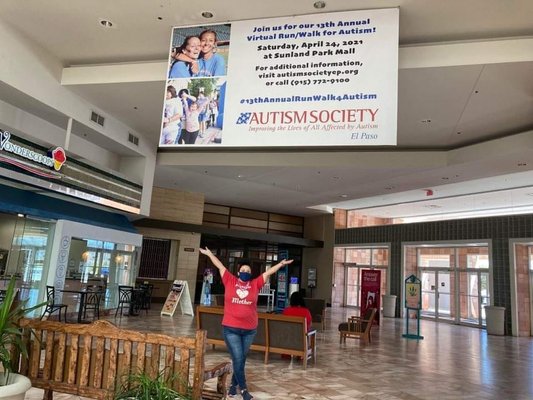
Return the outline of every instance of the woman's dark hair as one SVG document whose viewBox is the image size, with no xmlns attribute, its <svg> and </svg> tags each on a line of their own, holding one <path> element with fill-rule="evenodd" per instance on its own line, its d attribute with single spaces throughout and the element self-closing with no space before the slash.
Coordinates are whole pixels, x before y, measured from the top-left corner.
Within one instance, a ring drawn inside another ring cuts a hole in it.
<svg viewBox="0 0 533 400">
<path fill-rule="evenodd" d="M 238 268 L 243 267 L 241 266 L 246 265 L 251 267 L 250 262 L 250 260 L 246 259 L 240 259 L 238 263 Z"/>
<path fill-rule="evenodd" d="M 189 93 L 188 89 L 184 88 L 185 89 L 182 89 L 178 92 L 177 97 L 181 98 L 184 92 L 185 93 L 188 95 Z"/>
<path fill-rule="evenodd" d="M 206 29 L 200 33 L 198 37 L 201 39 L 204 34 L 211 33 L 213 34 L 215 39 L 215 44 L 218 41 L 217 34 L 214 30 L 208 29 Z"/>
<path fill-rule="evenodd" d="M 302 295 L 301 296 L 300 292 L 293 292 L 290 297 L 290 306 L 294 306 L 292 307 L 298 306 L 305 307 L 305 302 Z"/>
<path fill-rule="evenodd" d="M 175 87 L 171 85 L 170 85 L 168 86 L 167 87 L 167 92 L 169 92 L 170 93 L 172 98 L 176 98 L 177 97 L 177 93 Z"/>
<path fill-rule="evenodd" d="M 186 36 L 182 44 L 178 48 L 178 52 L 183 52 L 186 48 L 190 39 L 194 38 L 198 38 L 199 40 L 199 37 L 195 35 L 188 35 L 190 36 Z"/>
</svg>

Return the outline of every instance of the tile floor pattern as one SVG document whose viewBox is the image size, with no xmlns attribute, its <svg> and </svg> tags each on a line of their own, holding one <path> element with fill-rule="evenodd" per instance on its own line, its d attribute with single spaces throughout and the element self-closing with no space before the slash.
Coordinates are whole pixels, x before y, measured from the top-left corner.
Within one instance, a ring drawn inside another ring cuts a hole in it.
<svg viewBox="0 0 533 400">
<path fill-rule="evenodd" d="M 278 355 L 273 355 L 268 365 L 264 365 L 262 353 L 251 351 L 247 365 L 247 376 L 250 391 L 256 399 L 325 399 L 338 400 L 361 399 L 367 400 L 472 399 L 487 399 L 512 400 L 533 399 L 533 338 L 504 337 L 487 335 L 485 330 L 421 320 L 421 333 L 425 338 L 419 341 L 403 339 L 404 321 L 400 319 L 382 318 L 380 328 L 373 328 L 371 344 L 365 345 L 354 339 L 348 339 L 346 344 L 339 344 L 338 325 L 353 309 L 329 309 L 326 331 L 319 333 L 317 345 L 317 362 L 309 364 L 307 370 L 303 370 L 301 362 L 281 359 Z M 135 317 L 125 317 L 115 320 L 117 324 L 126 328 L 159 332 L 172 335 L 190 335 L 194 330 L 194 319 L 189 316 L 160 317 L 156 305 L 147 316 Z M 208 366 L 229 358 L 223 347 L 213 350 L 209 347 L 206 358 Z M 42 399 L 42 391 L 33 388 L 26 396 L 27 400 Z M 61 400 L 81 399 L 77 396 L 56 394 L 54 399 Z M 242 396 L 238 395 L 234 398 L 240 400 Z"/>
</svg>

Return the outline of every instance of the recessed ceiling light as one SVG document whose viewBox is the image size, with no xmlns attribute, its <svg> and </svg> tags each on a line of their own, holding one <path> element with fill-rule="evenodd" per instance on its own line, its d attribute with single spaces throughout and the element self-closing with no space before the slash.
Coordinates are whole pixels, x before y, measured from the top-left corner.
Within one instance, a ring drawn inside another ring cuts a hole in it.
<svg viewBox="0 0 533 400">
<path fill-rule="evenodd" d="M 449 177 L 443 177 L 440 179 L 445 180 L 449 180 Z"/>
<path fill-rule="evenodd" d="M 163 17 L 159 16 L 156 18 L 161 21 L 162 19 L 163 21 Z"/>
<path fill-rule="evenodd" d="M 321 9 L 325 8 L 326 4 L 324 1 L 317 1 L 312 5 L 317 9 Z"/>
<path fill-rule="evenodd" d="M 527 166 L 527 163 L 523 162 L 519 162 L 517 165 L 517 166 L 522 167 L 523 166 Z"/>
<path fill-rule="evenodd" d="M 333 176 L 332 178 L 336 180 L 339 180 L 341 178 L 338 176 Z"/>
<path fill-rule="evenodd" d="M 139 108 L 136 106 L 134 106 L 133 109 L 137 110 Z"/>
<path fill-rule="evenodd" d="M 384 190 L 390 190 L 394 189 L 394 186 L 389 186 L 384 188 L 386 189 Z"/>
<path fill-rule="evenodd" d="M 237 175 L 238 180 L 239 179 L 241 179 L 245 176 L 241 174 Z"/>
<path fill-rule="evenodd" d="M 213 17 L 214 16 L 213 13 L 212 13 L 208 11 L 205 11 L 201 13 L 202 17 L 206 18 L 208 19 Z"/>
<path fill-rule="evenodd" d="M 347 194 L 342 194 L 338 197 L 345 198 L 349 197 L 348 196 Z"/>
<path fill-rule="evenodd" d="M 460 135 L 463 133 L 460 131 L 455 134 Z"/>
<path fill-rule="evenodd" d="M 100 19 L 99 22 L 100 25 L 105 28 L 110 28 L 114 26 L 113 22 L 109 20 L 105 19 Z"/>
<path fill-rule="evenodd" d="M 431 123 L 431 119 L 424 119 L 419 122 L 423 123 Z"/>
<path fill-rule="evenodd" d="M 24 216 L 24 214 L 18 213 L 17 216 L 21 218 L 25 217 Z"/>
</svg>

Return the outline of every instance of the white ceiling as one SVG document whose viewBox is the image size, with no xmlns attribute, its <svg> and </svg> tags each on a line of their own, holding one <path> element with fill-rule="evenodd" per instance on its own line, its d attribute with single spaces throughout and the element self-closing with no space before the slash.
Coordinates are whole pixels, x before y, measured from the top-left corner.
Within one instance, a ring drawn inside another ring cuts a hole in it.
<svg viewBox="0 0 533 400">
<path fill-rule="evenodd" d="M 312 215 L 333 207 L 360 208 L 373 215 L 401 217 L 529 204 L 533 204 L 533 188 L 528 188 L 533 164 L 533 49 L 529 41 L 533 38 L 533 0 L 327 0 L 325 9 L 316 11 L 312 1 L 271 0 L 262 2 L 246 0 L 188 2 L 175 0 L 46 0 L 1 0 L 0 19 L 13 27 L 63 64 L 66 71 L 98 64 L 164 62 L 167 56 L 172 26 L 218 23 L 226 21 L 375 8 L 400 7 L 400 51 L 398 129 L 398 146 L 374 149 L 353 147 L 349 148 L 300 150 L 195 151 L 188 149 L 172 153 L 160 153 L 154 185 L 204 193 L 209 202 L 297 215 Z M 67 84 L 70 89 L 142 134 L 146 140 L 157 144 L 165 83 L 163 73 L 160 79 L 111 83 L 103 77 L 100 82 Z M 31 104 L 31 111 L 57 125 L 66 121 L 43 105 Z M 21 104 L 20 95 L 0 86 L 0 100 Z M 114 28 L 104 30 L 99 24 L 100 19 L 112 20 Z M 215 17 L 208 21 L 200 15 L 204 11 L 211 11 Z M 428 197 L 423 189 L 433 189 L 434 194 Z M 525 189 L 506 192 L 516 187 Z"/>
</svg>

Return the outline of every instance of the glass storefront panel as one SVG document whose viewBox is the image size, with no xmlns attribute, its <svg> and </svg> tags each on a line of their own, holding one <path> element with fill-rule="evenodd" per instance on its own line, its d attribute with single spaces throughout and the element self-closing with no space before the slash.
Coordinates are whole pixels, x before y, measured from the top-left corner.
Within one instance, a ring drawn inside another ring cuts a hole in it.
<svg viewBox="0 0 533 400">
<path fill-rule="evenodd" d="M 348 267 L 346 270 L 346 296 L 345 305 L 348 306 L 358 307 L 359 305 L 360 269 L 356 267 Z"/>
<path fill-rule="evenodd" d="M 40 294 L 47 276 L 53 234 L 55 224 L 50 221 L 12 215 L 3 214 L 0 216 L 1 232 L 0 242 L 2 249 L 3 261 L 0 265 L 0 274 L 3 278 L 0 286 L 6 286 L 11 276 L 16 276 L 20 299 L 28 299 L 28 307 L 38 304 L 41 298 Z M 36 316 L 36 311 L 30 316 Z M 4 249 L 8 246 L 9 242 L 9 250 Z"/>
<path fill-rule="evenodd" d="M 350 263 L 355 263 L 359 264 L 370 265 L 371 261 L 371 249 L 361 249 L 347 248 L 346 251 L 346 258 L 345 262 Z"/>
<path fill-rule="evenodd" d="M 137 259 L 139 250 L 136 246 L 92 239 L 72 238 L 69 251 L 67 273 L 65 281 L 65 289 L 72 290 L 79 290 L 89 287 L 95 287 L 105 291 L 105 303 L 104 308 L 115 308 L 118 300 L 118 285 L 134 285 L 138 266 Z M 65 295 L 63 302 L 77 306 L 76 295 Z"/>
<path fill-rule="evenodd" d="M 338 247 L 334 249 L 335 286 L 332 295 L 339 303 L 341 298 L 340 293 L 343 293 L 343 302 L 337 304 L 352 307 L 360 307 L 361 275 L 361 269 L 381 269 L 381 294 L 387 294 L 387 274 L 389 259 L 389 247 L 375 247 Z M 342 276 L 343 280 L 342 282 L 337 279 Z"/>
</svg>

